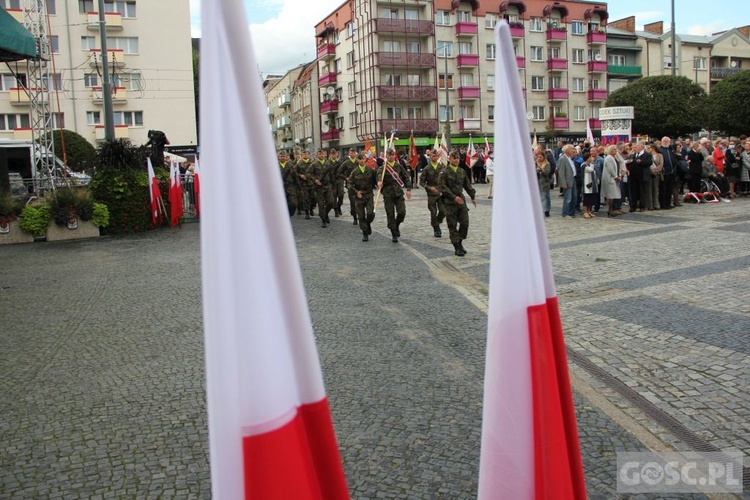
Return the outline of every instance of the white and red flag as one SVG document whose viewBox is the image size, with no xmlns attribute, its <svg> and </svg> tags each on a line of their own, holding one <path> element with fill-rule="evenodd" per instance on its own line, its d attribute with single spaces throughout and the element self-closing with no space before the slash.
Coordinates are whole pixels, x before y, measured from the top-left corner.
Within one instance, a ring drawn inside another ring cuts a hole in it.
<svg viewBox="0 0 750 500">
<path fill-rule="evenodd" d="M 478 160 L 478 154 L 475 148 L 473 143 L 473 139 L 470 134 L 469 143 L 466 152 L 465 162 L 468 167 L 472 169 Z"/>
<path fill-rule="evenodd" d="M 440 159 L 439 161 L 445 165 L 448 165 L 448 160 L 449 154 L 448 145 L 446 140 L 445 133 L 443 133 L 441 139 L 439 150 L 440 154 Z"/>
<path fill-rule="evenodd" d="M 202 61 L 200 71 L 202 161 L 211 166 L 201 178 L 202 197 L 201 246 L 203 307 L 206 357 L 207 391 L 212 497 L 218 499 L 345 499 L 349 496 L 331 419 L 290 220 L 288 216 L 281 177 L 271 166 L 276 162 L 255 56 L 242 0 L 202 3 Z"/>
<path fill-rule="evenodd" d="M 194 191 L 195 203 L 196 217 L 200 217 L 200 170 L 199 159 L 196 157 L 193 174 L 193 187 Z"/>
<path fill-rule="evenodd" d="M 416 146 L 413 134 L 412 132 L 410 135 L 409 162 L 409 163 L 413 171 L 415 171 L 419 162 L 419 155 Z"/>
<path fill-rule="evenodd" d="M 488 329 L 479 487 L 479 499 L 586 499 L 586 492 L 562 329 L 536 177 L 528 141 L 529 134 L 524 103 L 508 23 L 501 21 L 496 29 L 497 46 L 495 108 L 495 147 L 503 153 L 503 159 L 495 168 L 496 182 L 504 187 L 504 195 L 493 202 Z"/>
<path fill-rule="evenodd" d="M 595 143 L 595 141 L 592 129 L 591 128 L 591 119 L 587 119 L 589 120 L 586 120 L 586 133 L 587 139 L 592 147 Z"/>
<path fill-rule="evenodd" d="M 170 163 L 170 183 L 169 187 L 170 215 L 171 227 L 176 227 L 179 223 L 181 218 L 184 214 L 183 197 L 183 193 L 179 165 L 172 161 Z"/>
<path fill-rule="evenodd" d="M 152 224 L 163 221 L 162 213 L 159 205 L 161 193 L 154 171 L 152 164 L 151 159 L 147 157 L 147 165 L 149 182 L 148 180 L 150 199 L 150 205 Z"/>
<path fill-rule="evenodd" d="M 488 140 L 489 139 L 485 136 L 484 140 L 485 142 L 483 154 L 483 160 L 485 160 L 485 161 L 489 158 L 490 154 L 490 148 Z"/>
</svg>

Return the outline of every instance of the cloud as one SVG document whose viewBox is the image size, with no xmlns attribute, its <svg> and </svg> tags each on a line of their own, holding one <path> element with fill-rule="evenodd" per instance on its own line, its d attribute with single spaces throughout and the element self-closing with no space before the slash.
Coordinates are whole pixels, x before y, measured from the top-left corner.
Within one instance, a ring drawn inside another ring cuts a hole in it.
<svg viewBox="0 0 750 500">
<path fill-rule="evenodd" d="M 686 29 L 685 33 L 692 35 L 707 36 L 719 32 L 727 31 L 734 26 L 729 22 L 721 20 L 718 20 L 710 24 L 706 25 L 703 24 L 691 26 Z M 679 33 L 682 31 L 678 28 L 675 32 Z"/>
</svg>

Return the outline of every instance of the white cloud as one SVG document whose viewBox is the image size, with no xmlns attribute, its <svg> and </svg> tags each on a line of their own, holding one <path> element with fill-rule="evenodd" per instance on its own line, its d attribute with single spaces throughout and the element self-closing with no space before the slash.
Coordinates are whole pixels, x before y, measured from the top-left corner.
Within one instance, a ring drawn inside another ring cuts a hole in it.
<svg viewBox="0 0 750 500">
<path fill-rule="evenodd" d="M 731 29 L 733 27 L 731 23 L 724 21 L 719 20 L 707 25 L 702 24 L 688 27 L 685 32 L 688 34 L 693 35 L 705 36 L 724 31 Z M 680 33 L 681 30 L 677 29 L 677 33 Z"/>
<path fill-rule="evenodd" d="M 636 20 L 636 22 L 641 23 L 648 24 L 651 22 L 656 22 L 661 20 L 667 23 L 669 18 L 670 20 L 672 15 L 668 16 L 666 13 L 659 11 L 642 11 L 634 13 Z"/>
</svg>

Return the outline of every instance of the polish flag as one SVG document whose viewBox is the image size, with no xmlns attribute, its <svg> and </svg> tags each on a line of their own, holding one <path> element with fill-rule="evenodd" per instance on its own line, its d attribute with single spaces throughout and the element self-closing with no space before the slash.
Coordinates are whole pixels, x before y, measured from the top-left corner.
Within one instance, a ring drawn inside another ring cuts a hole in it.
<svg viewBox="0 0 750 500">
<path fill-rule="evenodd" d="M 416 169 L 419 162 L 419 155 L 415 143 L 413 132 L 410 136 L 409 162 L 410 165 L 413 171 Z"/>
<path fill-rule="evenodd" d="M 490 152 L 490 148 L 488 140 L 489 139 L 485 136 L 484 140 L 485 140 L 484 150 L 483 155 L 483 160 L 485 160 L 485 161 L 489 158 Z"/>
<path fill-rule="evenodd" d="M 440 160 L 444 165 L 448 165 L 448 160 L 449 154 L 448 145 L 446 140 L 445 133 L 443 133 L 441 139 L 439 150 L 440 154 Z"/>
<path fill-rule="evenodd" d="M 508 23 L 500 21 L 496 29 L 496 45 L 498 49 L 495 74 L 498 82 L 495 95 L 495 147 L 504 152 L 504 161 L 496 165 L 495 175 L 505 194 L 493 203 L 488 329 L 479 487 L 479 499 L 586 499 L 586 492 L 562 329 L 533 159 L 528 144 L 529 132 Z"/>
<path fill-rule="evenodd" d="M 194 192 L 195 201 L 196 217 L 200 217 L 200 170 L 199 161 L 197 157 L 196 158 L 194 168 L 193 186 Z"/>
<path fill-rule="evenodd" d="M 175 227 L 179 224 L 180 220 L 184 213 L 183 198 L 183 193 L 179 168 L 178 164 L 170 160 L 170 183 L 169 190 L 170 212 L 171 227 Z"/>
<path fill-rule="evenodd" d="M 593 133 L 591 127 L 591 119 L 587 119 L 589 120 L 586 120 L 586 133 L 587 139 L 592 147 L 595 143 L 595 141 Z"/>
<path fill-rule="evenodd" d="M 160 223 L 163 219 L 159 204 L 161 193 L 154 171 L 152 164 L 151 159 L 147 157 L 147 163 L 149 183 L 150 205 L 152 224 L 157 224 L 157 220 Z"/>
<path fill-rule="evenodd" d="M 465 162 L 468 167 L 472 169 L 478 160 L 478 155 L 476 150 L 474 146 L 472 137 L 470 136 L 468 147 L 466 153 Z"/>
<path fill-rule="evenodd" d="M 202 3 L 201 120 L 202 159 L 211 166 L 202 179 L 201 257 L 212 497 L 218 499 L 345 499 L 349 496 L 332 424 L 292 229 L 284 199 L 282 181 L 276 170 L 267 168 L 276 162 L 257 66 L 242 0 Z"/>
</svg>

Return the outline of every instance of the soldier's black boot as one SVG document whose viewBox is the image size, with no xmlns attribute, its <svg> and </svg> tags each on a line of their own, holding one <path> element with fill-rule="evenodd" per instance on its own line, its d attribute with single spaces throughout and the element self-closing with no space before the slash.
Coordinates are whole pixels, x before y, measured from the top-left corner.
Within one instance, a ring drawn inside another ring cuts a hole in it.
<svg viewBox="0 0 750 500">
<path fill-rule="evenodd" d="M 358 223 L 358 218 L 356 214 L 352 214 L 353 218 L 353 225 L 357 225 Z"/>
<path fill-rule="evenodd" d="M 468 253 L 465 248 L 464 248 L 462 244 L 462 239 L 458 244 L 460 249 L 465 253 L 463 254 L 467 254 Z"/>
<path fill-rule="evenodd" d="M 369 241 L 369 236 L 367 231 L 363 231 L 363 236 L 362 241 L 365 242 Z"/>
<path fill-rule="evenodd" d="M 455 255 L 458 256 L 463 256 L 466 254 L 465 251 L 463 251 L 460 245 L 460 243 L 453 243 L 453 245 L 455 249 Z"/>
<path fill-rule="evenodd" d="M 434 227 L 434 237 L 436 237 L 438 238 L 442 236 L 441 230 L 439 226 L 435 226 L 437 227 Z"/>
<path fill-rule="evenodd" d="M 396 237 L 400 237 L 401 236 L 400 229 L 399 227 L 400 223 L 398 223 L 394 231 L 395 231 L 395 235 Z"/>
<path fill-rule="evenodd" d="M 396 228 L 391 230 L 392 236 L 392 242 L 397 243 L 398 243 L 398 236 Z"/>
<path fill-rule="evenodd" d="M 312 217 L 310 217 L 310 212 L 311 211 L 307 210 L 305 212 L 305 219 L 308 220 Z"/>
</svg>

